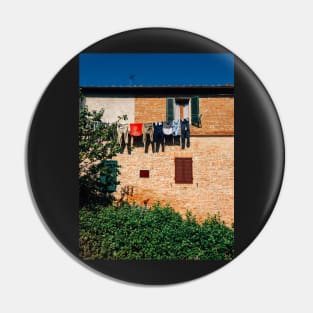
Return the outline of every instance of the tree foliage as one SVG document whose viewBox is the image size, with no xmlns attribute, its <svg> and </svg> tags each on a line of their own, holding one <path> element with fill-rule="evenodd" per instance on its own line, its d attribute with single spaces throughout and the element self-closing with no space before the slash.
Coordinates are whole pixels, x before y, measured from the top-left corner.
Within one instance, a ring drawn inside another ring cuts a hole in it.
<svg viewBox="0 0 313 313">
<path fill-rule="evenodd" d="M 79 118 L 79 177 L 80 199 L 80 205 L 81 207 L 85 205 L 93 206 L 97 204 L 108 205 L 112 203 L 113 198 L 108 189 L 109 186 L 115 178 L 105 165 L 105 161 L 116 155 L 120 148 L 116 138 L 116 124 L 107 125 L 101 122 L 104 111 L 97 112 L 95 111 L 90 112 L 86 106 L 81 108 L 80 107 Z M 106 177 L 105 181 L 101 180 L 100 176 Z"/>
</svg>

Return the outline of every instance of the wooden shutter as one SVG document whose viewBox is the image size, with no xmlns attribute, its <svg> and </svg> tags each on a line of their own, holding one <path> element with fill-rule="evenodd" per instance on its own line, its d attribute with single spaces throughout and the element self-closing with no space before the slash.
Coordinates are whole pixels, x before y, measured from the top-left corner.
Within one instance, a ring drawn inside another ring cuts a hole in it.
<svg viewBox="0 0 313 313">
<path fill-rule="evenodd" d="M 195 96 L 191 97 L 191 121 L 192 125 L 198 125 L 199 121 L 199 98 L 198 96 Z"/>
<path fill-rule="evenodd" d="M 109 192 L 115 192 L 116 190 L 117 181 L 118 167 L 118 162 L 115 160 L 105 160 L 104 162 L 104 166 L 106 169 L 106 171 L 107 175 L 100 175 L 100 179 L 101 183 L 106 185 L 106 190 Z"/>
<path fill-rule="evenodd" d="M 175 183 L 190 184 L 194 183 L 193 182 L 192 162 L 192 158 L 175 158 Z"/>
<path fill-rule="evenodd" d="M 174 120 L 174 98 L 167 98 L 166 101 L 166 119 L 167 121 L 171 121 Z"/>
</svg>

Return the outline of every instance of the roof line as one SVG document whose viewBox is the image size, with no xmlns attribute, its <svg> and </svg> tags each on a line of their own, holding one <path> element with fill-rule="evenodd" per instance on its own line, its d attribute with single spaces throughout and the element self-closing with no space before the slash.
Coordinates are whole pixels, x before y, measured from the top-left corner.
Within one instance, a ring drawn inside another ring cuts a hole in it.
<svg viewBox="0 0 313 313">
<path fill-rule="evenodd" d="M 141 85 L 124 85 L 96 86 L 80 86 L 80 88 L 97 88 L 101 89 L 106 88 L 130 88 L 128 89 L 135 88 L 232 88 L 235 86 L 232 84 L 226 84 L 224 85 L 155 85 L 151 86 Z"/>
</svg>

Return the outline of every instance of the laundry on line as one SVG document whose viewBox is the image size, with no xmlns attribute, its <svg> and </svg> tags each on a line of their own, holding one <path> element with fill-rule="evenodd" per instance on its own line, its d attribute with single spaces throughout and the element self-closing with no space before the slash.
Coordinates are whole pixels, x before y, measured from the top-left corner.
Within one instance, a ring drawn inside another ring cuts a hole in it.
<svg viewBox="0 0 313 313">
<path fill-rule="evenodd" d="M 142 136 L 142 141 L 145 146 L 145 151 L 147 154 L 148 146 L 151 143 L 153 152 L 159 152 L 160 147 L 162 148 L 162 152 L 164 152 L 165 140 L 166 136 L 180 136 L 181 140 L 182 150 L 185 146 L 190 147 L 190 126 L 188 118 L 182 120 L 162 121 L 143 123 L 126 123 L 118 122 L 117 125 L 118 142 L 121 146 L 123 137 L 125 144 L 128 144 L 128 135 L 131 136 L 131 144 L 134 137 L 138 137 Z M 188 142 L 185 144 L 186 140 Z"/>
</svg>

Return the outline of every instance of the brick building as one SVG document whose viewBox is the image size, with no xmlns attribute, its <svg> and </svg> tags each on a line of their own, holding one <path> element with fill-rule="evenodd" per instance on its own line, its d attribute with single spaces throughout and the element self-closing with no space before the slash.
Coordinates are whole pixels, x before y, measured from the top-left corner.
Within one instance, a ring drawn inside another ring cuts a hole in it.
<svg viewBox="0 0 313 313">
<path fill-rule="evenodd" d="M 151 147 L 146 154 L 140 137 L 134 140 L 134 147 L 130 154 L 126 153 L 119 154 L 114 158 L 121 167 L 118 178 L 120 182 L 114 195 L 118 200 L 121 196 L 121 190 L 128 190 L 128 201 L 149 206 L 158 200 L 163 204 L 169 203 L 176 210 L 184 214 L 188 209 L 201 221 L 209 214 L 219 213 L 222 219 L 229 225 L 234 222 L 234 88 L 230 85 L 224 86 L 159 87 L 87 87 L 82 89 L 89 110 L 105 110 L 103 117 L 103 122 L 115 122 L 118 116 L 127 114 L 129 123 L 145 123 L 187 118 L 190 122 L 190 147 L 183 149 L 180 144 L 165 145 L 165 152 L 152 153 Z"/>
</svg>

